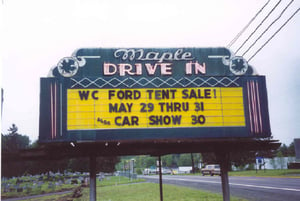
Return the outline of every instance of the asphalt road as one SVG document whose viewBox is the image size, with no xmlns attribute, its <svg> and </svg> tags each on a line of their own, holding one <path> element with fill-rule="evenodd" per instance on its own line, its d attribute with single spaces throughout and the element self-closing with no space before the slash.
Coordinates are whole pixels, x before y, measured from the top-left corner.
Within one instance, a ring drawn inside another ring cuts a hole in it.
<svg viewBox="0 0 300 201">
<path fill-rule="evenodd" d="M 256 177 L 229 177 L 230 191 L 230 195 L 245 198 L 252 201 L 300 201 L 300 179 L 290 178 L 278 178 Z M 217 176 L 187 176 L 167 175 L 163 175 L 163 184 L 170 184 L 184 186 L 213 192 L 222 193 L 221 181 L 221 177 Z M 158 182 L 158 178 L 157 174 L 152 176 L 139 176 L 150 182 Z"/>
</svg>

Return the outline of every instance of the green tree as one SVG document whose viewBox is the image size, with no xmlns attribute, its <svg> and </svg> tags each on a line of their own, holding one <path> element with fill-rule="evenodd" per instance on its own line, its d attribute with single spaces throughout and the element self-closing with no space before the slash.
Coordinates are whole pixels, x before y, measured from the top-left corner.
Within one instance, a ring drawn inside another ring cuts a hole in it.
<svg viewBox="0 0 300 201">
<path fill-rule="evenodd" d="M 242 168 L 249 164 L 255 163 L 256 157 L 256 152 L 252 151 L 241 151 L 239 152 L 231 152 L 229 156 L 230 163 L 229 164 L 229 170 L 231 170 L 231 165 L 233 165 L 237 167 L 238 168 Z M 214 153 L 203 153 L 202 156 L 203 158 L 203 162 L 206 164 L 211 164 L 220 163 L 220 160 L 222 160 L 222 158 L 220 158 Z"/>
<path fill-rule="evenodd" d="M 54 160 L 46 160 L 42 159 L 38 161 L 23 161 L 13 160 L 12 157 L 17 156 L 17 152 L 22 149 L 29 148 L 39 148 L 39 143 L 36 141 L 30 145 L 30 141 L 28 136 L 18 134 L 18 127 L 14 124 L 8 129 L 9 133 L 6 135 L 1 134 L 2 142 L 2 156 L 4 153 L 5 157 L 0 158 L 2 159 L 2 176 L 9 177 L 22 175 L 26 173 L 33 174 L 45 173 L 49 171 L 56 172 L 62 172 L 67 169 L 71 169 L 72 171 L 89 172 L 89 157 L 83 158 L 66 159 Z M 97 172 L 114 172 L 116 163 L 118 163 L 119 159 L 118 157 L 97 157 Z"/>
<path fill-rule="evenodd" d="M 120 157 L 97 157 L 96 160 L 96 171 L 99 172 L 105 172 L 110 173 L 115 171 L 116 164 L 120 161 L 119 158 Z M 89 172 L 90 166 L 90 161 L 89 157 L 81 157 L 77 158 L 73 158 L 68 160 L 68 163 L 65 169 L 68 169 L 72 171 L 85 172 Z"/>
<path fill-rule="evenodd" d="M 21 149 L 24 149 L 29 147 L 30 143 L 29 137 L 25 135 L 21 135 L 17 133 L 18 129 L 15 124 L 12 124 L 12 128 L 11 126 L 8 130 L 10 132 L 6 135 L 1 134 L 1 140 L 2 152 L 6 153 L 10 153 L 17 152 Z"/>
<path fill-rule="evenodd" d="M 296 155 L 295 150 L 295 146 L 293 141 L 289 146 L 287 152 L 288 150 L 288 156 L 295 156 Z"/>
<path fill-rule="evenodd" d="M 280 151 L 278 151 L 277 156 L 279 159 L 280 170 L 281 169 L 285 168 L 284 167 L 284 162 L 285 164 L 284 158 L 284 154 Z"/>
<path fill-rule="evenodd" d="M 145 163 L 146 167 L 148 167 L 148 168 L 152 166 L 156 166 L 157 157 L 147 157 L 147 160 L 146 158 Z"/>
<path fill-rule="evenodd" d="M 282 152 L 279 154 L 283 156 L 282 157 L 288 156 L 288 149 L 287 145 L 283 144 L 282 144 L 279 149 L 278 152 Z"/>
<path fill-rule="evenodd" d="M 179 160 L 178 162 L 178 166 L 192 166 L 191 154 L 180 154 Z"/>
<path fill-rule="evenodd" d="M 294 142 L 293 142 L 288 146 L 285 144 L 283 144 L 278 148 L 277 153 L 274 153 L 277 154 L 280 152 L 281 152 L 280 155 L 282 155 L 282 157 L 296 156 L 295 155 L 295 151 Z"/>
<path fill-rule="evenodd" d="M 173 167 L 174 166 L 173 155 L 166 155 L 162 157 L 163 166 L 166 167 Z"/>
<path fill-rule="evenodd" d="M 210 152 L 208 153 L 202 153 L 202 159 L 204 164 L 214 164 L 218 162 L 216 158 L 216 157 L 215 153 Z"/>
<path fill-rule="evenodd" d="M 242 151 L 238 152 L 234 152 L 230 154 L 230 156 L 231 164 L 238 168 L 243 169 L 246 165 L 255 163 L 256 161 L 256 152 L 252 151 Z"/>
<path fill-rule="evenodd" d="M 8 177 L 22 175 L 28 168 L 29 163 L 25 161 L 20 161 L 14 160 L 14 156 L 22 149 L 28 148 L 30 144 L 30 141 L 28 136 L 18 134 L 18 129 L 16 125 L 12 123 L 12 125 L 8 130 L 9 133 L 5 135 L 1 133 L 1 142 L 2 158 L 1 156 L 2 165 L 1 169 L 2 175 Z"/>
<path fill-rule="evenodd" d="M 18 127 L 14 124 L 12 124 L 12 126 L 7 130 L 11 133 L 9 134 L 16 134 L 18 130 Z"/>
</svg>

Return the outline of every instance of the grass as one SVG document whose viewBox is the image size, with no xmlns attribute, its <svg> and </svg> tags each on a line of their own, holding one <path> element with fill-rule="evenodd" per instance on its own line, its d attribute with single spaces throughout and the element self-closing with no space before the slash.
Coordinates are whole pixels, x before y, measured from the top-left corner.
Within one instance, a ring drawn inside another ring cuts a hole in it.
<svg viewBox="0 0 300 201">
<path fill-rule="evenodd" d="M 60 192 L 74 189 L 75 188 L 80 185 L 63 184 L 59 186 L 55 186 L 52 188 L 48 188 L 49 182 L 46 182 L 38 188 L 33 188 L 33 182 L 28 181 L 27 182 L 23 177 L 23 181 L 26 181 L 20 185 L 20 187 L 27 185 L 29 188 L 21 192 L 18 192 L 15 190 L 11 192 L 4 192 L 2 188 L 1 191 L 1 198 L 7 198 L 20 197 L 36 195 L 45 194 L 55 192 Z M 106 186 L 111 186 L 116 185 L 133 183 L 145 181 L 146 180 L 140 179 L 133 180 L 126 178 L 128 177 L 107 177 L 100 181 L 97 178 L 97 186 L 101 187 Z M 12 179 L 8 182 L 12 185 L 16 184 L 16 179 Z"/>
<path fill-rule="evenodd" d="M 160 199 L 159 188 L 159 184 L 147 183 L 142 183 L 138 184 L 125 185 L 113 186 L 109 186 L 97 188 L 97 200 L 104 201 L 156 201 Z M 198 200 L 213 201 L 224 200 L 221 194 L 212 193 L 198 190 L 185 187 L 180 187 L 172 185 L 163 185 L 163 196 L 165 201 L 194 201 Z M 74 199 L 74 201 L 84 201 L 89 200 L 89 190 L 84 188 L 83 195 L 81 198 Z M 230 200 L 239 201 L 246 200 L 239 198 L 234 197 Z"/>
<path fill-rule="evenodd" d="M 284 169 L 280 170 L 258 170 L 256 173 L 256 170 L 240 171 L 233 171 L 229 172 L 229 176 L 238 176 L 257 177 L 273 177 L 292 178 L 300 178 L 300 169 Z"/>
<path fill-rule="evenodd" d="M 103 180 L 101 181 L 97 180 L 97 186 L 101 187 L 105 186 L 109 186 L 125 184 L 136 183 L 145 181 L 145 179 L 130 179 L 126 177 L 112 176 L 114 177 L 107 177 Z"/>
<path fill-rule="evenodd" d="M 121 178 L 121 182 L 118 184 L 119 178 L 117 177 L 112 177 L 102 182 L 97 182 L 97 201 L 102 201 L 156 201 L 160 199 L 159 188 L 159 184 L 149 183 L 137 183 L 125 184 L 126 181 L 133 182 L 128 179 Z M 165 201 L 197 201 L 195 200 L 214 201 L 223 200 L 222 195 L 220 194 L 203 191 L 198 190 L 190 188 L 164 184 L 163 187 L 163 196 Z M 70 200 L 72 194 L 66 194 L 60 195 L 45 196 L 37 198 L 32 199 L 28 199 L 25 201 L 63 201 Z M 83 188 L 83 193 L 82 197 L 73 199 L 73 201 L 85 201 L 89 200 L 89 188 Z M 246 199 L 239 198 L 235 197 L 231 197 L 231 200 L 236 201 L 246 201 Z"/>
<path fill-rule="evenodd" d="M 46 196 L 35 198 L 29 199 L 25 199 L 22 201 L 62 201 L 73 200 L 71 199 L 70 199 L 72 195 L 73 194 L 68 193 L 70 194 L 56 195 Z"/>
<path fill-rule="evenodd" d="M 20 197 L 36 195 L 45 194 L 53 192 L 60 192 L 74 189 L 76 186 L 68 184 L 64 184 L 60 186 L 54 187 L 56 188 L 48 188 L 48 182 L 46 182 L 39 188 L 28 188 L 28 189 L 21 192 L 17 192 L 16 190 L 11 192 L 3 192 L 3 189 L 1 192 L 1 198 L 9 198 Z M 33 184 L 28 184 L 31 185 Z"/>
<path fill-rule="evenodd" d="M 1 193 L 1 198 L 7 198 L 22 197 L 45 194 L 56 192 L 61 192 L 69 190 L 73 190 L 80 185 L 63 184 L 59 186 L 57 186 L 53 188 L 48 188 L 49 182 L 45 182 L 40 188 L 32 188 L 33 183 L 29 181 L 26 181 L 26 182 L 20 185 L 20 187 L 27 185 L 32 187 L 27 190 L 20 192 L 18 192 L 15 190 L 11 192 L 4 192 L 2 188 Z M 101 181 L 100 182 L 97 178 L 97 186 L 101 187 L 106 186 L 111 186 L 140 182 L 146 181 L 143 179 L 137 179 L 133 180 L 126 177 L 106 177 Z M 8 182 L 12 184 L 12 185 L 16 183 L 16 179 L 12 179 Z M 48 198 L 50 199 L 54 200 L 52 198 Z M 60 197 L 58 196 L 53 196 L 56 197 Z"/>
<path fill-rule="evenodd" d="M 104 201 L 139 201 L 141 200 L 146 201 L 159 200 L 159 185 L 150 183 L 142 183 L 137 184 L 135 183 L 145 181 L 141 179 L 131 180 L 125 177 L 107 177 L 101 181 L 97 180 L 97 200 Z M 194 189 L 163 184 L 163 189 L 164 201 L 194 201 L 198 200 L 213 201 L 223 200 L 222 195 Z M 268 177 L 283 177 L 300 178 L 300 170 L 299 169 L 295 170 L 258 170 L 256 173 L 256 170 L 244 171 L 233 171 L 229 172 L 229 176 Z M 62 195 L 57 195 L 45 196 L 33 199 L 27 199 L 27 201 L 64 201 L 68 200 L 71 196 L 71 194 L 66 194 Z M 84 201 L 89 200 L 89 188 L 84 188 L 82 197 L 74 199 L 74 201 Z M 231 197 L 231 200 L 237 201 L 238 200 L 246 200 L 241 198 Z M 45 194 L 47 190 L 43 188 L 42 188 Z"/>
</svg>

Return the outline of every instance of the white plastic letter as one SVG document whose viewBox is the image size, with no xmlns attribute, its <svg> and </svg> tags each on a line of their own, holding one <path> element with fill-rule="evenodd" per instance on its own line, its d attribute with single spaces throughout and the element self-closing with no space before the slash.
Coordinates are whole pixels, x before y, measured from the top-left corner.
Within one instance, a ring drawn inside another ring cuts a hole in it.
<svg viewBox="0 0 300 201">
<path fill-rule="evenodd" d="M 148 73 L 149 75 L 153 75 L 155 73 L 157 66 L 156 62 L 154 66 L 153 67 L 150 63 L 146 63 L 145 65 Z"/>
<path fill-rule="evenodd" d="M 132 75 L 136 74 L 130 71 L 132 71 L 132 65 L 125 63 L 121 63 L 123 64 L 119 64 L 120 74 L 120 76 L 125 76 L 126 72 L 128 75 Z"/>
<path fill-rule="evenodd" d="M 161 75 L 172 75 L 172 72 L 171 63 L 163 63 L 159 64 L 161 65 Z"/>
<path fill-rule="evenodd" d="M 114 75 L 117 71 L 117 66 L 113 64 L 109 63 L 104 63 L 104 68 L 103 66 L 104 70 L 104 75 Z"/>
</svg>

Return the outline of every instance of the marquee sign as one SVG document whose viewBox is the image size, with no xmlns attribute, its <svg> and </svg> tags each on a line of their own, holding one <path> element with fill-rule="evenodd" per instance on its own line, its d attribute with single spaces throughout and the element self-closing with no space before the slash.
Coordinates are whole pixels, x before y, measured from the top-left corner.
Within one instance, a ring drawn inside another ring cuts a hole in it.
<svg viewBox="0 0 300 201">
<path fill-rule="evenodd" d="M 51 70 L 50 77 L 41 79 L 40 128 L 40 141 L 47 142 L 51 141 L 98 140 L 135 140 L 158 139 L 213 138 L 256 137 L 261 138 L 270 136 L 270 129 L 267 104 L 267 96 L 264 76 L 254 76 L 255 70 L 241 57 L 234 57 L 227 48 L 190 48 L 148 49 L 138 48 L 100 49 L 79 49 L 70 57 L 66 57 L 60 60 L 55 68 Z"/>
</svg>

